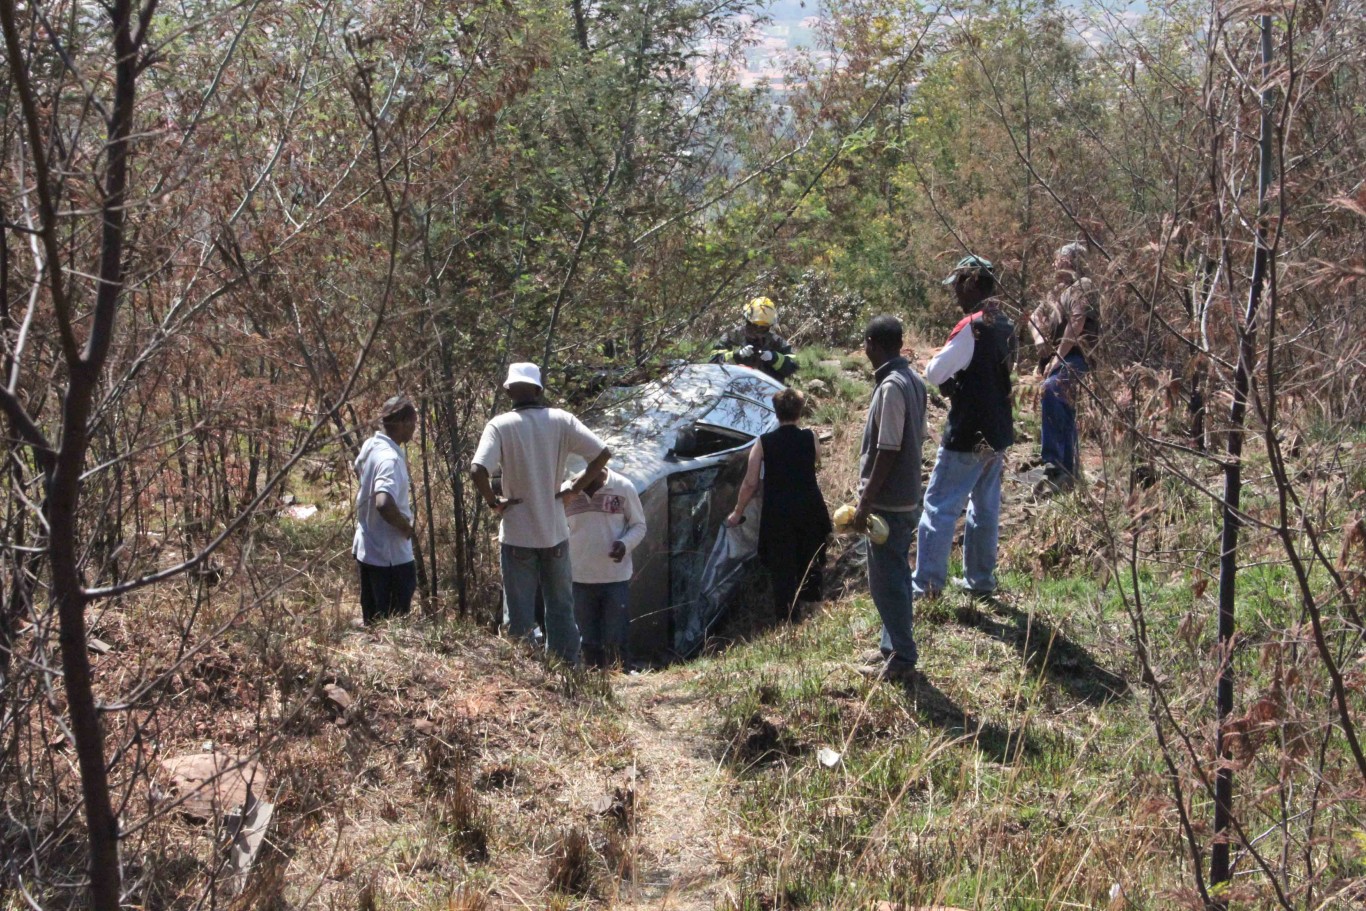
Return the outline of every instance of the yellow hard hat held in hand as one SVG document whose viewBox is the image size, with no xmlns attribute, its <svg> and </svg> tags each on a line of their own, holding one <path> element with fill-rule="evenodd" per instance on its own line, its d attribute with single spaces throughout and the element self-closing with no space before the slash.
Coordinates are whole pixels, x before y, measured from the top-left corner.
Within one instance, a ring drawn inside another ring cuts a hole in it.
<svg viewBox="0 0 1366 911">
<path fill-rule="evenodd" d="M 845 504 L 838 508 L 832 517 L 832 521 L 839 533 L 844 534 L 854 533 L 852 523 L 857 511 L 856 507 L 851 504 Z M 889 535 L 889 528 L 885 520 L 875 513 L 871 513 L 868 518 L 867 536 L 875 544 L 880 545 L 885 543 Z"/>
<path fill-rule="evenodd" d="M 744 306 L 744 319 L 749 323 L 764 328 L 770 327 L 777 321 L 777 311 L 776 306 L 770 298 L 761 296 L 753 299 Z"/>
</svg>

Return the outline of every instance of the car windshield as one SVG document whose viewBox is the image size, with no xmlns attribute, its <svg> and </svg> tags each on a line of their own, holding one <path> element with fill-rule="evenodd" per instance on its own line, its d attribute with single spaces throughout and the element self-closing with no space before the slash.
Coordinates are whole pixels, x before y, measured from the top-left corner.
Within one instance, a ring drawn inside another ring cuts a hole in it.
<svg viewBox="0 0 1366 911">
<path fill-rule="evenodd" d="M 705 413 L 715 398 L 715 391 L 705 386 L 672 385 L 656 382 L 639 387 L 614 389 L 611 403 L 592 424 L 601 431 L 618 431 L 634 437 L 646 439 L 671 427 L 686 423 Z"/>
</svg>

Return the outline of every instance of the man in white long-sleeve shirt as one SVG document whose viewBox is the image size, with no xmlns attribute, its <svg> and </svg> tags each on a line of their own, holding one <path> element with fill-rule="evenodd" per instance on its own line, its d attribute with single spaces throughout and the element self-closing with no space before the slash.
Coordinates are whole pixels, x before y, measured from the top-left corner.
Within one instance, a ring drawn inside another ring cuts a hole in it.
<svg viewBox="0 0 1366 911">
<path fill-rule="evenodd" d="M 926 366 L 925 379 L 938 386 L 950 401 L 950 411 L 924 500 L 919 526 L 916 564 L 912 582 L 916 597 L 933 597 L 944 589 L 956 521 L 967 506 L 964 540 L 964 586 L 976 596 L 987 596 L 995 592 L 1001 484 L 1006 449 L 1014 442 L 1011 374 L 1018 349 L 1013 324 L 1002 312 L 996 294 L 997 282 L 991 262 L 975 256 L 964 257 L 943 284 L 950 286 L 964 315 L 942 348 Z"/>
<path fill-rule="evenodd" d="M 387 400 L 381 408 L 380 415 L 383 430 L 374 434 L 363 446 L 353 466 L 359 479 L 356 506 L 357 525 L 353 538 L 353 552 L 359 571 L 363 620 L 367 626 L 391 616 L 408 614 L 416 587 L 416 567 L 412 542 L 414 534 L 408 466 L 401 446 L 413 438 L 417 422 L 416 408 L 406 396 L 399 394 Z"/>
<path fill-rule="evenodd" d="M 587 482 L 577 479 L 582 492 L 566 494 L 562 499 L 570 531 L 570 551 L 575 613 L 582 640 L 582 654 L 587 665 L 606 669 L 626 662 L 629 625 L 629 584 L 634 572 L 630 553 L 644 537 L 646 529 L 642 505 L 633 484 L 623 476 L 604 467 L 595 472 Z"/>
</svg>

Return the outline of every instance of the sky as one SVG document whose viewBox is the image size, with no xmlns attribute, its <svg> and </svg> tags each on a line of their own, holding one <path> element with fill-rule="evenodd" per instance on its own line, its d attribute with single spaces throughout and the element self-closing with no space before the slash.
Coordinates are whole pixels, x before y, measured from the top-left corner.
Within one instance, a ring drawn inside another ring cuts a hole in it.
<svg viewBox="0 0 1366 911">
<path fill-rule="evenodd" d="M 748 51 L 746 71 L 740 76 L 742 84 L 751 85 L 766 83 L 774 88 L 782 89 L 784 57 L 794 49 L 811 45 L 813 38 L 812 30 L 817 23 L 821 10 L 820 0 L 774 0 L 765 8 L 768 21 L 757 24 L 753 36 L 755 46 Z M 1105 5 L 1116 11 L 1124 9 L 1129 16 L 1140 15 L 1147 7 L 1147 0 L 1110 0 Z M 1083 3 L 1078 0 L 1060 0 L 1060 6 L 1080 9 Z M 1085 40 L 1094 40 L 1097 36 L 1083 34 Z"/>
</svg>

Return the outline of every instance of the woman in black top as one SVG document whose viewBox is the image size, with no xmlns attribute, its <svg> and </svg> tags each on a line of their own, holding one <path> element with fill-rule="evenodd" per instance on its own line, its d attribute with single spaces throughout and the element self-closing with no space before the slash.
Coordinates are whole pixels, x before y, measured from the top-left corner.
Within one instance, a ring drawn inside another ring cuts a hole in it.
<svg viewBox="0 0 1366 911">
<path fill-rule="evenodd" d="M 798 427 L 804 406 L 804 396 L 794 389 L 785 389 L 774 395 L 773 404 L 781 425 L 775 430 L 760 437 L 751 450 L 746 474 L 734 509 L 726 521 L 731 528 L 743 521 L 743 513 L 762 483 L 763 494 L 758 549 L 760 560 L 771 573 L 775 608 L 778 619 L 790 619 L 796 611 L 796 601 L 819 601 L 826 540 L 832 529 L 829 514 L 817 483 L 818 449 L 814 432 Z"/>
</svg>

